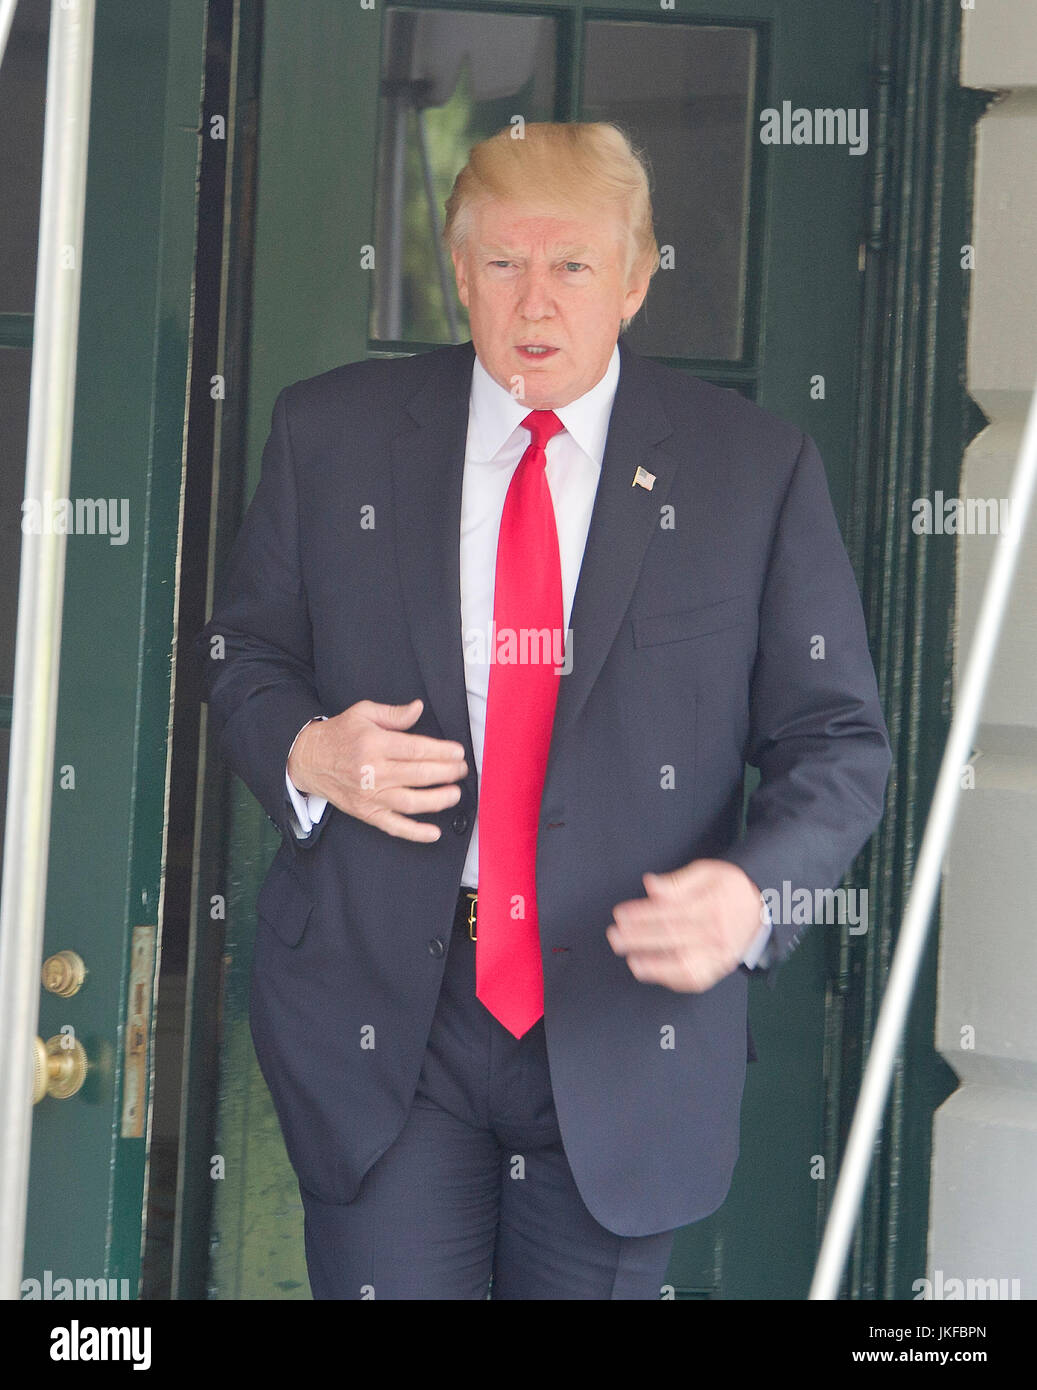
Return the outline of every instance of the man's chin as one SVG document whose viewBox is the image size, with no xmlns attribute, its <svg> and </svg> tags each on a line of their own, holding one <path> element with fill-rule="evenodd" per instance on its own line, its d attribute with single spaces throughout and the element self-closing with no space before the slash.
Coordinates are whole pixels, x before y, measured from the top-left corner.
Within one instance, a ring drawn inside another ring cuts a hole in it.
<svg viewBox="0 0 1037 1390">
<path fill-rule="evenodd" d="M 541 364 L 521 359 L 517 353 L 512 353 L 508 360 L 507 369 L 499 372 L 486 367 L 491 377 L 517 400 L 531 409 L 557 409 L 576 397 L 572 394 L 567 395 L 561 374 L 555 365 L 563 355 L 559 351 L 550 362 Z M 522 394 L 516 394 L 517 385 L 522 385 Z"/>
<path fill-rule="evenodd" d="M 562 373 L 547 364 L 540 366 L 523 361 L 512 375 L 513 384 L 516 377 L 521 377 L 524 388 L 523 394 L 517 398 L 532 409 L 554 409 L 569 403 L 573 397 L 572 393 L 567 394 L 566 385 Z"/>
</svg>

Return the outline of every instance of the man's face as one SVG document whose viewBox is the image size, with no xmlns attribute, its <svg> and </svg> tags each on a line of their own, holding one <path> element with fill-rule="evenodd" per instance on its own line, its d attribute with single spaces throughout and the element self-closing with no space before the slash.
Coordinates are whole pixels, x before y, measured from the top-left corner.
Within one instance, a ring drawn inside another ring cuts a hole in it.
<svg viewBox="0 0 1037 1390">
<path fill-rule="evenodd" d="M 562 407 L 588 391 L 602 378 L 619 334 L 621 320 L 634 316 L 644 299 L 650 278 L 647 273 L 625 277 L 626 231 L 618 215 L 607 211 L 598 216 L 553 215 L 494 199 L 472 209 L 466 248 L 453 256 L 460 300 L 468 308 L 474 349 L 486 370 L 503 388 L 515 394 L 517 378 L 523 403 L 536 410 Z"/>
</svg>

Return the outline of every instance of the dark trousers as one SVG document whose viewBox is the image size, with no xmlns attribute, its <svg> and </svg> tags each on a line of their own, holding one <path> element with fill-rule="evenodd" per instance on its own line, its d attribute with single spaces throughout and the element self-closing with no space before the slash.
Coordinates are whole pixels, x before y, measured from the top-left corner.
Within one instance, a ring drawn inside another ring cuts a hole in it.
<svg viewBox="0 0 1037 1390">
<path fill-rule="evenodd" d="M 553 1101 L 542 1020 L 517 1041 L 475 997 L 475 947 L 461 918 L 455 923 L 444 980 L 415 1100 L 402 1133 L 368 1172 L 351 1204 L 325 1204 L 303 1189 L 307 1266 L 315 1299 L 502 1299 L 659 1299 L 675 1233 L 623 1238 L 597 1224 L 579 1195 L 563 1150 Z"/>
</svg>

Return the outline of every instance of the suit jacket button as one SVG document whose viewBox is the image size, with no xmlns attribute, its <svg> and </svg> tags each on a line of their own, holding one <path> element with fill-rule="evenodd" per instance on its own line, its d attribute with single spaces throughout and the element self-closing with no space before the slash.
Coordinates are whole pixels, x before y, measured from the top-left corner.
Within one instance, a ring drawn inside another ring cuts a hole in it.
<svg viewBox="0 0 1037 1390">
<path fill-rule="evenodd" d="M 439 958 L 444 955 L 445 948 L 443 940 L 439 937 L 430 939 L 428 943 L 428 949 L 431 956 Z"/>
<path fill-rule="evenodd" d="M 455 832 L 460 835 L 466 831 L 469 823 L 468 814 L 463 811 L 459 811 L 453 818 L 452 823 L 452 827 Z"/>
</svg>

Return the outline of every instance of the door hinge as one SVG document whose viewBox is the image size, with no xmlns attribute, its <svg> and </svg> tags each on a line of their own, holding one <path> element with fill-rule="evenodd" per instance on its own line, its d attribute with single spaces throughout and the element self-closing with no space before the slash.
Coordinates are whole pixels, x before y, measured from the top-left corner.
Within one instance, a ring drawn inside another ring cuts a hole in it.
<svg viewBox="0 0 1037 1390">
<path fill-rule="evenodd" d="M 133 927 L 130 970 L 125 1029 L 121 1138 L 142 1138 L 145 1133 L 148 1087 L 148 1056 L 157 928 L 153 925 Z"/>
</svg>

